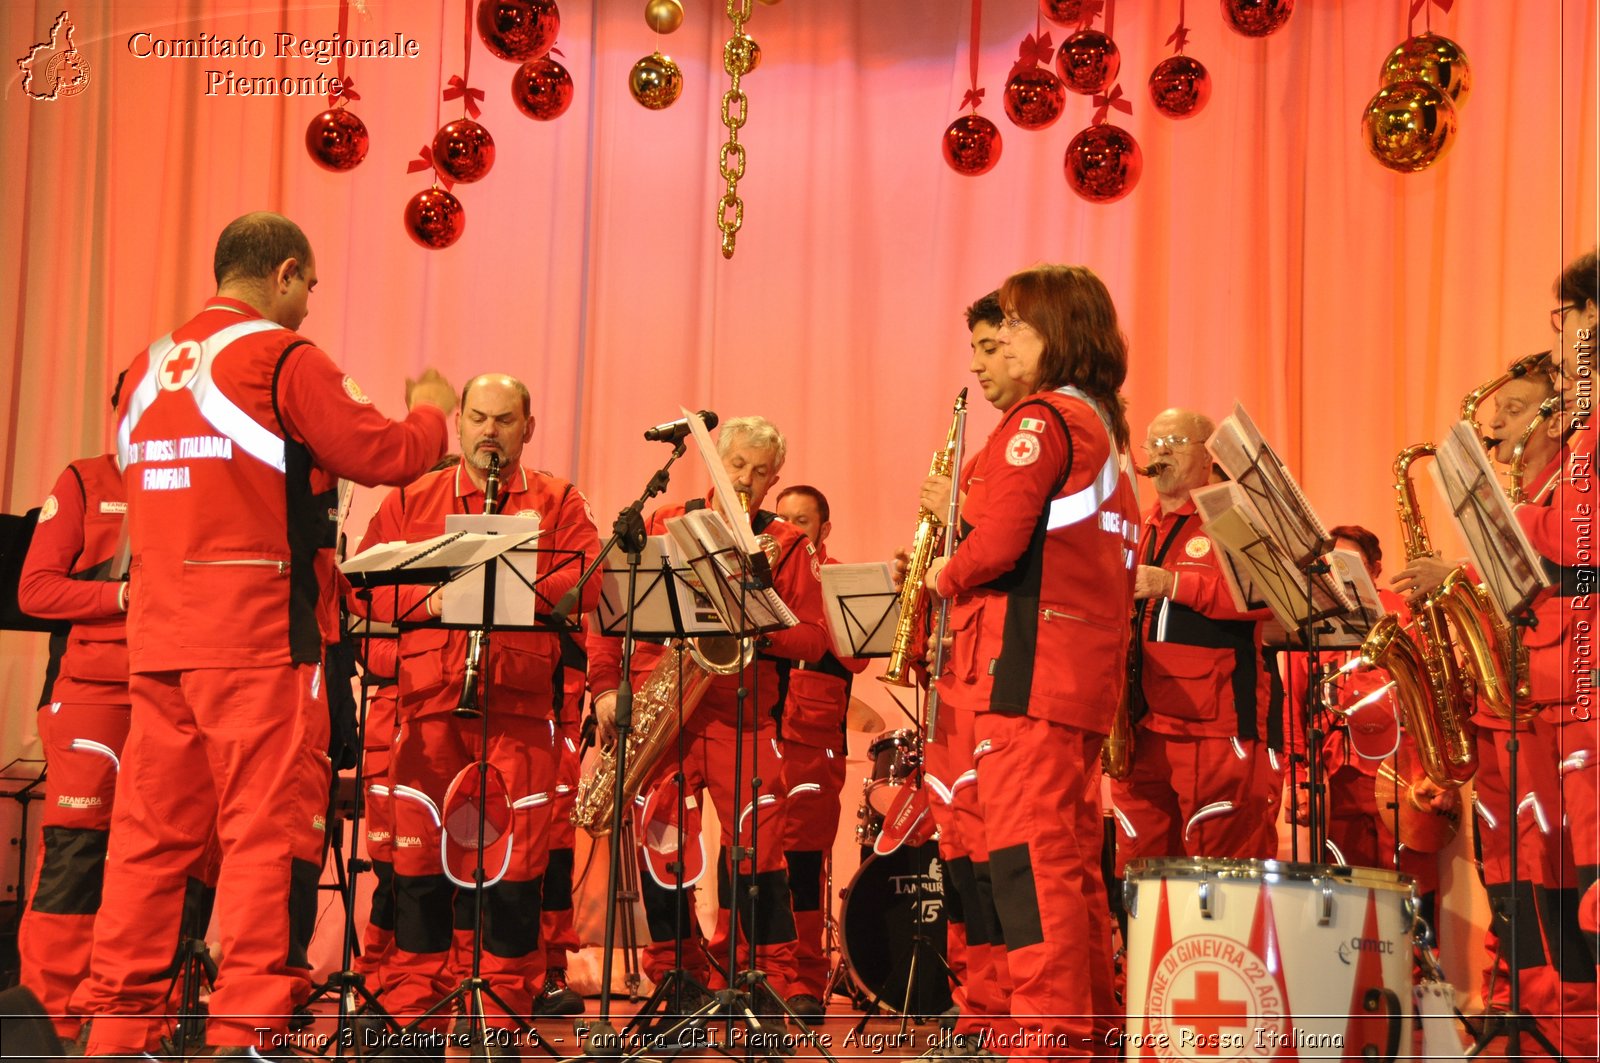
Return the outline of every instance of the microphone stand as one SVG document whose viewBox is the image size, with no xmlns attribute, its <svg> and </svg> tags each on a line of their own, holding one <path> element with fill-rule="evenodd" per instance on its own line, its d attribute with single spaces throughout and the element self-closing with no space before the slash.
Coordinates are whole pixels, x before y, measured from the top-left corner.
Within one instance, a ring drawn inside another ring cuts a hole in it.
<svg viewBox="0 0 1600 1063">
<path fill-rule="evenodd" d="M 552 614 L 558 622 L 565 622 L 579 601 L 583 589 L 614 547 L 620 546 L 625 550 L 628 566 L 628 584 L 620 672 L 615 704 L 616 751 L 612 817 L 607 878 L 607 907 L 604 931 L 599 1016 L 591 1026 L 585 1049 L 589 1055 L 621 1055 L 621 1041 L 611 1020 L 611 991 L 617 923 L 616 895 L 623 856 L 623 817 L 629 813 L 624 801 L 628 741 L 632 733 L 633 690 L 630 672 L 635 645 L 633 604 L 642 556 L 647 537 L 642 508 L 652 498 L 664 492 L 670 480 L 670 468 L 687 451 L 684 437 L 673 441 L 673 450 L 664 464 L 653 473 L 640 496 L 620 511 L 612 524 L 612 534 L 572 588 L 558 602 Z"/>
</svg>

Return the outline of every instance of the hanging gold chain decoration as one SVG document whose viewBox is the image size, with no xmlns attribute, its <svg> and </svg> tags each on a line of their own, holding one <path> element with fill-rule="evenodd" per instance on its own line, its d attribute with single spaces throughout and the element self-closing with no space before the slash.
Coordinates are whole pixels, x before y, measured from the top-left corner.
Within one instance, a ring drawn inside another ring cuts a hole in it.
<svg viewBox="0 0 1600 1063">
<path fill-rule="evenodd" d="M 721 233 L 721 254 L 727 260 L 734 256 L 737 232 L 743 224 L 744 204 L 738 193 L 738 181 L 744 176 L 746 157 L 744 146 L 739 143 L 738 134 L 747 119 L 748 97 L 741 87 L 741 78 L 755 69 L 760 60 L 760 47 L 743 30 L 752 13 L 752 0 L 727 0 L 727 13 L 732 25 L 732 33 L 724 48 L 724 67 L 730 78 L 730 85 L 722 98 L 721 119 L 728 132 L 727 140 L 719 150 L 719 168 L 726 185 L 717 207 L 717 225 Z"/>
</svg>

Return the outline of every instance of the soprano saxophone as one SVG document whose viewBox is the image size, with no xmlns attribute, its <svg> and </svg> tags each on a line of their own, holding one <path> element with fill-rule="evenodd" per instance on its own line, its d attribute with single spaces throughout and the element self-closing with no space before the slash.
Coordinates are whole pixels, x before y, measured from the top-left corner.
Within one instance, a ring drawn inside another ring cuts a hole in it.
<svg viewBox="0 0 1600 1063">
<path fill-rule="evenodd" d="M 900 607 L 886 672 L 878 678 L 883 682 L 898 686 L 910 686 L 912 682 L 908 672 L 925 593 L 923 581 L 931 562 L 940 549 L 946 528 L 946 517 L 919 507 L 919 518 L 901 589 Z M 928 476 L 952 476 L 952 501 L 956 493 L 954 461 L 961 444 L 961 435 L 965 417 L 967 389 L 963 388 L 954 403 L 954 413 L 945 446 L 933 456 Z"/>
</svg>

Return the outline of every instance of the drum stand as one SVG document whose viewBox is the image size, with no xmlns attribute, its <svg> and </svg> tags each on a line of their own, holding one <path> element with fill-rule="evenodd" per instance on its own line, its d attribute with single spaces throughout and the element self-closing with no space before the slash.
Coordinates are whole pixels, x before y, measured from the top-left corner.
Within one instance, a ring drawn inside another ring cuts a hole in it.
<svg viewBox="0 0 1600 1063">
<path fill-rule="evenodd" d="M 1508 855 L 1509 877 L 1513 892 L 1508 913 L 1508 933 L 1501 946 L 1507 949 L 1506 961 L 1509 972 L 1509 1007 L 1505 1013 L 1486 1015 L 1473 1043 L 1465 1052 L 1468 1057 L 1477 1057 L 1497 1038 L 1505 1036 L 1504 1056 L 1508 1059 L 1523 1059 L 1522 1037 L 1527 1035 L 1551 1060 L 1566 1063 L 1565 1058 L 1538 1027 L 1533 1016 L 1523 1012 L 1521 1005 L 1521 979 L 1516 960 L 1518 905 L 1514 889 L 1519 872 L 1518 761 L 1520 742 L 1518 737 L 1516 684 L 1514 674 L 1510 686 L 1510 728 L 1507 734 L 1508 770 Z M 1532 624 L 1531 614 L 1524 608 L 1510 617 L 1511 660 L 1517 660 L 1522 643 L 1521 629 Z"/>
</svg>

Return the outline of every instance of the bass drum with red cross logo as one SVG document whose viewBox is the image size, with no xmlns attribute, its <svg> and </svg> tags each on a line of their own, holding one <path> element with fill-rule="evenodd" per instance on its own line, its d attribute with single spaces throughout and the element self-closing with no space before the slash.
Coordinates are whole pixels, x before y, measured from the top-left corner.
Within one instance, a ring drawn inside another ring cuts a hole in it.
<svg viewBox="0 0 1600 1063">
<path fill-rule="evenodd" d="M 1270 861 L 1196 858 L 1134 861 L 1127 870 L 1123 899 L 1129 918 L 1126 972 L 1126 1058 L 1181 1060 L 1390 1059 L 1412 1052 L 1412 979 L 1415 897 L 1409 877 L 1380 870 Z"/>
</svg>

